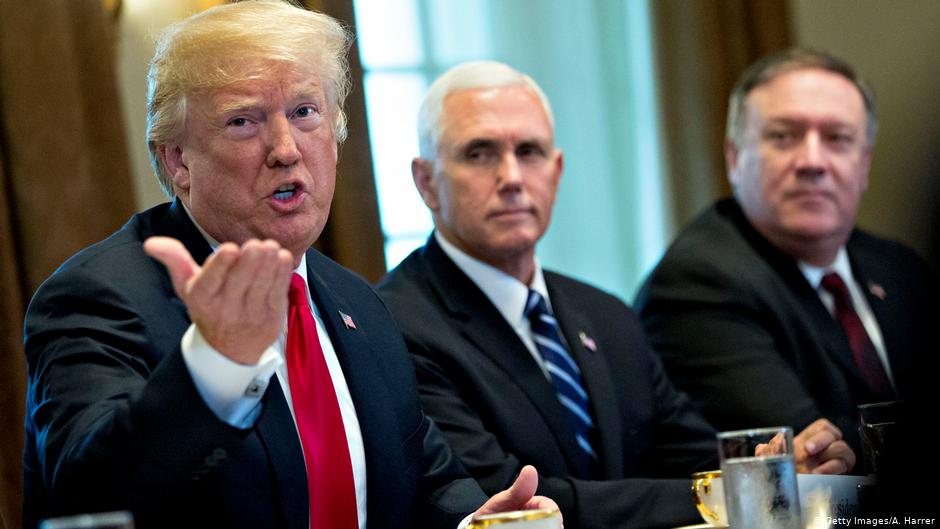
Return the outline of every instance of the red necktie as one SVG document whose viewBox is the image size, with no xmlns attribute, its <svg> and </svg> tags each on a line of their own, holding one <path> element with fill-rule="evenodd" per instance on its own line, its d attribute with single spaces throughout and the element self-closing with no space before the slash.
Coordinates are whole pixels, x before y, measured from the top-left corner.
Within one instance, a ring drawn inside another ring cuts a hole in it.
<svg viewBox="0 0 940 529">
<path fill-rule="evenodd" d="M 358 529 L 355 488 L 349 450 L 341 414 L 331 378 L 318 337 L 315 321 L 308 305 L 306 284 L 301 276 L 294 272 L 289 291 L 288 326 L 286 348 L 288 376 L 295 417 L 305 458 L 310 506 L 310 529 Z"/>
<path fill-rule="evenodd" d="M 821 284 L 823 288 L 830 292 L 833 296 L 835 307 L 835 316 L 846 335 L 853 353 L 855 362 L 871 390 L 880 398 L 887 400 L 895 399 L 893 390 L 882 363 L 878 356 L 873 344 L 853 306 L 848 288 L 840 276 L 834 272 L 829 272 L 823 278 Z"/>
</svg>

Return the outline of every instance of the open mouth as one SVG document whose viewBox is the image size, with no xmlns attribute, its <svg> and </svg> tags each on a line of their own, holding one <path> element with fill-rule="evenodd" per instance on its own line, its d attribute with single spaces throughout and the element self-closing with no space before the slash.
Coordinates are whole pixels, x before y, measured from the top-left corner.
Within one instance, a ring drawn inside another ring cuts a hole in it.
<svg viewBox="0 0 940 529">
<path fill-rule="evenodd" d="M 276 200 L 282 200 L 280 201 L 288 200 L 294 197 L 300 190 L 298 184 L 286 184 L 277 188 L 273 194 L 273 198 Z"/>
</svg>

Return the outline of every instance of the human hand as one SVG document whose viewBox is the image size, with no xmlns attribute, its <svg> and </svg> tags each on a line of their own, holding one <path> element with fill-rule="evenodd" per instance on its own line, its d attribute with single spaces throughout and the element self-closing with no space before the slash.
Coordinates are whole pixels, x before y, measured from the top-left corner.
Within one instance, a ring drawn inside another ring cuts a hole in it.
<svg viewBox="0 0 940 529">
<path fill-rule="evenodd" d="M 794 456 L 798 473 L 829 474 L 846 474 L 853 468 L 856 461 L 856 456 L 850 447 L 842 439 L 842 433 L 836 426 L 826 419 L 818 419 L 794 437 Z"/>
<path fill-rule="evenodd" d="M 187 307 L 191 319 L 209 345 L 235 362 L 247 365 L 256 364 L 264 350 L 275 341 L 283 328 L 287 313 L 287 293 L 293 266 L 293 256 L 273 240 L 250 240 L 239 246 L 233 243 L 223 243 L 200 267 L 192 258 L 189 252 L 178 240 L 166 237 L 150 237 L 143 243 L 146 253 L 166 266 L 169 271 L 175 291 Z"/>
<path fill-rule="evenodd" d="M 557 504 L 548 497 L 534 495 L 538 485 L 538 475 L 536 469 L 530 465 L 525 465 L 512 485 L 507 489 L 494 495 L 481 506 L 473 515 L 473 519 L 483 515 L 519 510 L 542 509 L 552 509 L 559 510 Z"/>
</svg>

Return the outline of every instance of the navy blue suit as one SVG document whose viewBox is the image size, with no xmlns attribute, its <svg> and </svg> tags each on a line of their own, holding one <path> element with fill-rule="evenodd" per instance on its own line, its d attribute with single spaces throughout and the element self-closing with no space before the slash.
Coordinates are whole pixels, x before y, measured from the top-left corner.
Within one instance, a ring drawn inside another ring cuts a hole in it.
<svg viewBox="0 0 940 529">
<path fill-rule="evenodd" d="M 728 199 L 718 202 L 682 231 L 642 287 L 635 304 L 655 350 L 661 355 L 670 378 L 696 401 L 716 428 L 728 430 L 773 425 L 790 425 L 798 432 L 820 417 L 827 418 L 842 430 L 845 439 L 860 456 L 856 405 L 878 400 L 862 379 L 844 332 L 799 269 L 796 260 L 773 246 L 753 228 L 734 199 Z M 936 307 L 940 294 L 937 279 L 926 263 L 907 247 L 855 229 L 846 246 L 852 269 L 880 326 L 891 369 L 900 398 L 917 403 L 932 392 L 936 371 L 932 366 L 940 348 L 936 331 Z"/>
<path fill-rule="evenodd" d="M 179 204 L 163 204 L 135 216 L 115 234 L 68 259 L 37 291 L 26 313 L 26 351 L 29 377 L 26 427 L 24 515 L 28 528 L 49 515 L 131 508 L 140 527 L 308 528 L 308 502 L 304 460 L 294 424 L 277 379 L 271 380 L 263 399 L 263 410 L 254 427 L 242 430 L 220 421 L 201 400 L 182 359 L 179 340 L 190 323 L 185 306 L 175 294 L 165 267 L 145 254 L 141 243 L 152 234 L 179 238 L 199 263 L 212 251 Z M 312 249 L 306 255 L 309 286 L 337 354 L 355 404 L 366 449 L 368 526 L 385 528 L 452 527 L 486 499 L 477 485 L 467 477 L 433 423 L 422 413 L 411 362 L 397 328 L 381 301 L 364 281 Z M 357 329 L 344 326 L 339 311 L 353 316 Z"/>
<path fill-rule="evenodd" d="M 401 326 L 406 342 L 414 357 L 422 401 L 427 412 L 440 427 L 468 470 L 488 493 L 505 488 L 524 464 L 534 464 L 540 473 L 539 493 L 553 498 L 561 507 L 567 529 L 646 527 L 670 527 L 700 521 L 690 496 L 690 472 L 718 467 L 714 431 L 665 377 L 659 358 L 649 349 L 636 315 L 619 299 L 571 278 L 545 271 L 545 280 L 555 315 L 572 356 L 579 365 L 598 435 L 592 444 L 600 457 L 595 469 L 583 467 L 573 430 L 553 388 L 518 335 L 481 290 L 449 259 L 432 235 L 425 246 L 417 250 L 381 281 L 378 289 Z"/>
</svg>

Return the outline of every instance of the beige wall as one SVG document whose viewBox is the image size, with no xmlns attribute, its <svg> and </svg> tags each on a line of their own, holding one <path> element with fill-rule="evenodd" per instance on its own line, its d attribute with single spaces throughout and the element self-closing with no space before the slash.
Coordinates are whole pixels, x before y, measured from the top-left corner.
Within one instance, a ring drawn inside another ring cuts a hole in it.
<svg viewBox="0 0 940 529">
<path fill-rule="evenodd" d="M 879 105 L 880 132 L 874 155 L 869 189 L 863 201 L 859 222 L 863 227 L 909 244 L 940 268 L 940 241 L 935 232 L 940 225 L 940 90 L 940 2 L 934 0 L 791 0 L 793 37 L 797 44 L 829 50 L 851 62 L 874 87 Z"/>
</svg>

